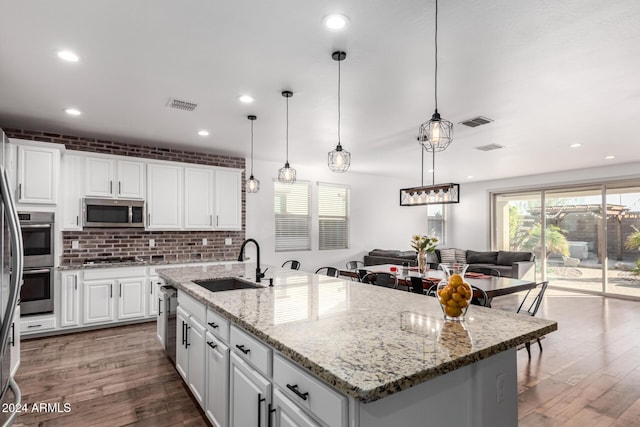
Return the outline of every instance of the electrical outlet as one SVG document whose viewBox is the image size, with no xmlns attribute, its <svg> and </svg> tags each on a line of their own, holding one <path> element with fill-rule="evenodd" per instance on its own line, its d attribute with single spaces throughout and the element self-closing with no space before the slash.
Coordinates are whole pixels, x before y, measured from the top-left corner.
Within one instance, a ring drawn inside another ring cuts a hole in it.
<svg viewBox="0 0 640 427">
<path fill-rule="evenodd" d="M 72 249 L 79 249 L 79 241 L 74 240 L 73 242 L 72 240 Z"/>
<path fill-rule="evenodd" d="M 155 245 L 155 240 L 153 239 L 149 239 L 149 247 L 154 247 Z"/>
<path fill-rule="evenodd" d="M 232 245 L 232 238 L 225 238 L 225 245 Z"/>
<path fill-rule="evenodd" d="M 202 245 L 205 246 L 209 243 L 208 242 L 207 238 L 203 238 L 202 241 Z"/>
<path fill-rule="evenodd" d="M 496 397 L 497 403 L 501 403 L 504 399 L 504 392 L 505 382 L 504 373 L 502 373 L 496 376 Z"/>
</svg>

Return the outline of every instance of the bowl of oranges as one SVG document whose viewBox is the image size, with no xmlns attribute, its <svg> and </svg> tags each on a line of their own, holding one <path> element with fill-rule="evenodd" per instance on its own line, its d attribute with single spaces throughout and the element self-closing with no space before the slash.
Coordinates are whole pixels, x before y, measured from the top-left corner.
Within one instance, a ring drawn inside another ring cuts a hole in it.
<svg viewBox="0 0 640 427">
<path fill-rule="evenodd" d="M 465 315 L 473 295 L 472 287 L 464 280 L 464 274 L 469 264 L 454 263 L 456 264 L 440 264 L 445 274 L 445 279 L 440 281 L 437 287 L 437 296 L 444 314 L 446 320 L 459 321 L 464 320 Z"/>
</svg>

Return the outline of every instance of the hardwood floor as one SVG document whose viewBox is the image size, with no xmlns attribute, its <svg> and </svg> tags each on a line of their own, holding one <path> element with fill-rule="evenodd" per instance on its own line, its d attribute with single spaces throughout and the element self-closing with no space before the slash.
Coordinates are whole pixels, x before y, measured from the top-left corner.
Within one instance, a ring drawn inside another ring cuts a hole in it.
<svg viewBox="0 0 640 427">
<path fill-rule="evenodd" d="M 177 373 L 155 339 L 155 322 L 22 342 L 22 362 L 16 379 L 23 393 L 23 402 L 69 402 L 72 410 L 67 413 L 25 413 L 18 416 L 17 426 L 164 426 L 206 426 L 207 422 L 190 396 Z M 536 344 L 532 345 L 531 360 L 524 349 L 518 352 L 519 426 L 640 426 L 640 303 L 549 289 L 538 315 L 559 321 L 559 330 L 544 338 L 542 354 Z M 492 306 L 499 309 L 513 309 L 517 307 L 519 295 L 495 298 Z"/>
<path fill-rule="evenodd" d="M 134 425 L 147 426 L 204 426 L 208 425 L 198 408 L 191 398 L 178 374 L 164 354 L 155 337 L 155 322 L 98 330 L 48 338 L 22 341 L 21 364 L 16 379 L 22 391 L 24 403 L 57 402 L 71 404 L 69 413 L 22 413 L 17 420 L 15 426 L 106 426 L 110 427 Z"/>
</svg>

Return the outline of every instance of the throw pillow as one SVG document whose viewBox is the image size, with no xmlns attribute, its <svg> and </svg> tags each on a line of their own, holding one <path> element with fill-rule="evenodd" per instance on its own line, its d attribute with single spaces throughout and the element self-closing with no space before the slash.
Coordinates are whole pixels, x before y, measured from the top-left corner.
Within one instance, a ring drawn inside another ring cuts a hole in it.
<svg viewBox="0 0 640 427">
<path fill-rule="evenodd" d="M 534 255 L 530 252 L 525 252 L 503 251 L 499 251 L 497 258 L 497 264 L 500 265 L 511 266 L 514 262 L 531 261 Z"/>
<path fill-rule="evenodd" d="M 456 261 L 455 253 L 455 249 L 451 248 L 453 249 L 440 249 L 440 254 L 441 262 L 444 263 L 455 263 Z"/>
<path fill-rule="evenodd" d="M 467 254 L 467 262 L 470 264 L 497 264 L 498 252 L 486 251 L 488 252 L 481 252 L 470 250 L 468 250 L 466 256 Z"/>
<path fill-rule="evenodd" d="M 455 258 L 457 263 L 459 263 L 466 264 L 467 262 L 466 254 L 466 250 L 459 249 L 455 249 Z"/>
</svg>

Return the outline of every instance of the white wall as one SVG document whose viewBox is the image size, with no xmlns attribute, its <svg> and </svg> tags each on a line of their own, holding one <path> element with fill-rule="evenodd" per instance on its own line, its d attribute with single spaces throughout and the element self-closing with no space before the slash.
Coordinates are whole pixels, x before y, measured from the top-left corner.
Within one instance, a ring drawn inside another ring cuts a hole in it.
<svg viewBox="0 0 640 427">
<path fill-rule="evenodd" d="M 298 165 L 291 161 L 291 166 L 297 170 L 297 180 L 311 181 L 313 218 L 312 239 L 312 250 L 297 252 L 275 252 L 275 233 L 273 204 L 274 200 L 274 180 L 283 163 L 256 161 L 254 167 L 254 176 L 261 181 L 260 192 L 246 195 L 246 238 L 256 238 L 261 248 L 261 263 L 280 266 L 285 260 L 292 259 L 300 260 L 303 271 L 312 272 L 323 266 L 334 266 L 342 269 L 348 260 L 362 260 L 364 255 L 375 248 L 410 250 L 409 242 L 413 233 L 427 233 L 426 218 L 426 207 L 399 207 L 399 189 L 416 185 L 415 181 L 410 180 L 404 181 L 381 176 L 349 172 L 342 174 L 333 173 L 327 167 Z M 317 182 L 350 185 L 351 191 L 350 224 L 351 228 L 350 241 L 350 248 L 345 250 L 318 250 L 317 191 Z M 253 248 L 247 252 L 253 254 Z"/>
<path fill-rule="evenodd" d="M 490 205 L 489 194 L 493 192 L 578 184 L 640 178 L 640 162 L 619 165 L 566 171 L 549 174 L 520 177 L 508 179 L 461 184 L 460 198 L 462 202 L 451 206 L 448 212 L 447 232 L 449 247 L 456 247 L 465 249 L 486 250 L 490 249 Z"/>
</svg>

